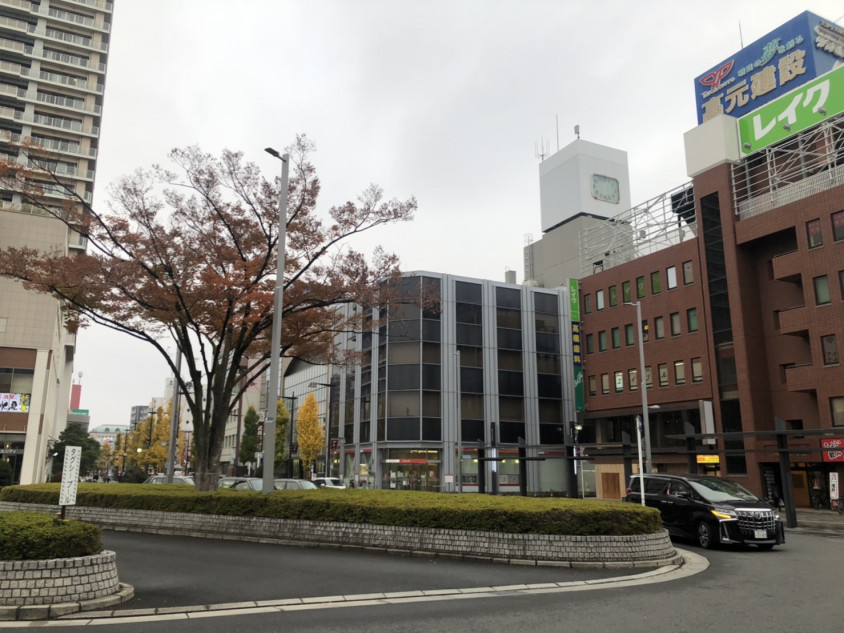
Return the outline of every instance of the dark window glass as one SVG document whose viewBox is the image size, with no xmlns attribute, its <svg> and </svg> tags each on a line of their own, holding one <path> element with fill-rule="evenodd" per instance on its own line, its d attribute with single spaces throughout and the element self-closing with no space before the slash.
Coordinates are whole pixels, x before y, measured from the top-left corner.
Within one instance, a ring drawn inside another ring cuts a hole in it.
<svg viewBox="0 0 844 633">
<path fill-rule="evenodd" d="M 597 395 L 597 380 L 596 376 L 592 375 L 588 377 L 588 391 L 590 396 L 594 396 Z"/>
<path fill-rule="evenodd" d="M 814 276 L 813 281 L 816 305 L 822 305 L 829 304 L 831 299 L 830 296 L 830 290 L 827 275 L 815 277 Z"/>
<path fill-rule="evenodd" d="M 637 298 L 644 298 L 646 293 L 645 277 L 641 276 L 636 278 Z"/>
<path fill-rule="evenodd" d="M 628 347 L 634 345 L 635 341 L 635 332 L 633 324 L 625 324 L 625 343 Z"/>
<path fill-rule="evenodd" d="M 521 329 L 521 312 L 518 310 L 497 308 L 497 326 L 512 329 Z"/>
<path fill-rule="evenodd" d="M 422 337 L 424 341 L 440 342 L 441 338 L 441 321 L 423 320 L 422 325 Z"/>
<path fill-rule="evenodd" d="M 456 329 L 456 341 L 458 345 L 467 345 L 477 347 L 482 347 L 482 327 L 477 325 L 457 324 Z"/>
<path fill-rule="evenodd" d="M 544 399 L 540 398 L 538 402 L 539 416 L 539 421 L 545 423 L 562 423 L 562 407 L 561 400 L 553 399 Z"/>
<path fill-rule="evenodd" d="M 367 442 L 371 441 L 370 435 L 371 423 L 369 420 L 361 420 L 360 427 L 360 442 Z"/>
<path fill-rule="evenodd" d="M 440 363 L 441 355 L 441 349 L 439 344 L 427 343 L 423 343 L 422 348 L 422 359 L 424 363 Z"/>
<path fill-rule="evenodd" d="M 609 374 L 603 373 L 601 376 L 601 394 L 610 394 L 610 389 Z"/>
<path fill-rule="evenodd" d="M 422 416 L 430 418 L 437 417 L 438 419 L 441 414 L 441 410 L 440 391 L 425 391 L 422 395 Z"/>
<path fill-rule="evenodd" d="M 420 310 L 419 306 L 412 304 L 398 303 L 390 306 L 389 316 L 391 321 L 414 320 L 418 320 L 420 317 Z"/>
<path fill-rule="evenodd" d="M 431 365 L 427 364 L 422 366 L 422 389 L 433 389 L 437 390 L 441 389 L 441 369 L 440 365 Z"/>
<path fill-rule="evenodd" d="M 498 371 L 498 381 L 499 393 L 505 395 L 520 396 L 524 395 L 524 387 L 523 372 L 502 371 Z"/>
<path fill-rule="evenodd" d="M 592 294 L 585 294 L 583 297 L 583 308 L 584 314 L 588 314 L 592 312 Z"/>
<path fill-rule="evenodd" d="M 392 319 L 389 324 L 389 339 L 391 342 L 396 341 L 418 341 L 420 338 L 420 320 L 415 320 L 393 321 Z"/>
<path fill-rule="evenodd" d="M 461 391 L 465 393 L 484 393 L 483 382 L 483 370 L 481 369 L 470 368 L 465 366 L 461 368 Z"/>
<path fill-rule="evenodd" d="M 460 362 L 462 367 L 483 367 L 483 351 L 481 348 L 473 347 L 459 347 L 460 355 Z"/>
<path fill-rule="evenodd" d="M 832 216 L 832 221 L 833 233 L 834 241 L 838 242 L 839 241 L 844 240 L 844 210 L 836 212 Z"/>
<path fill-rule="evenodd" d="M 425 306 L 423 309 L 423 318 L 435 320 L 439 320 L 441 313 L 441 282 L 440 278 L 423 277 L 422 298 Z"/>
<path fill-rule="evenodd" d="M 499 423 L 499 441 L 503 444 L 517 444 L 520 437 L 524 439 L 525 433 L 525 427 L 524 423 L 518 422 L 502 422 Z"/>
<path fill-rule="evenodd" d="M 598 347 L 600 352 L 606 351 L 607 347 L 607 342 L 606 331 L 598 331 Z"/>
<path fill-rule="evenodd" d="M 485 427 L 486 425 L 483 420 L 463 420 L 461 423 L 462 441 L 468 443 L 480 441 L 484 440 Z"/>
<path fill-rule="evenodd" d="M 621 346 L 620 335 L 620 328 L 615 327 L 611 329 L 611 343 L 613 349 L 617 349 Z"/>
<path fill-rule="evenodd" d="M 388 360 L 391 365 L 398 364 L 403 364 L 418 363 L 420 358 L 420 348 L 419 344 L 415 342 L 409 343 L 391 343 L 388 352 Z"/>
<path fill-rule="evenodd" d="M 565 434 L 564 425 L 560 424 L 539 424 L 540 436 L 540 444 L 546 445 L 563 444 L 565 443 Z"/>
<path fill-rule="evenodd" d="M 519 371 L 523 371 L 523 357 L 521 352 L 514 351 L 498 350 L 498 366 L 500 370 Z"/>
<path fill-rule="evenodd" d="M 442 428 L 441 419 L 437 418 L 423 418 L 422 423 L 422 441 L 442 441 Z"/>
<path fill-rule="evenodd" d="M 456 322 L 477 325 L 482 324 L 482 309 L 481 305 L 462 303 L 456 303 Z"/>
<path fill-rule="evenodd" d="M 536 292 L 534 295 L 534 304 L 536 312 L 554 315 L 558 315 L 558 299 L 557 295 L 548 294 Z"/>
<path fill-rule="evenodd" d="M 556 374 L 561 374 L 561 369 L 560 359 L 559 355 L 553 354 L 545 354 L 539 353 L 536 358 L 537 362 L 537 373 Z"/>
<path fill-rule="evenodd" d="M 420 395 L 418 390 L 414 391 L 390 391 L 388 399 L 388 417 L 420 417 Z"/>
<path fill-rule="evenodd" d="M 559 319 L 557 315 L 537 314 L 536 313 L 535 318 L 536 332 L 555 334 L 559 333 Z"/>
<path fill-rule="evenodd" d="M 631 289 L 631 285 L 630 281 L 624 281 L 622 284 L 622 298 L 623 302 L 631 302 L 632 300 Z"/>
<path fill-rule="evenodd" d="M 609 297 L 609 303 L 610 307 L 615 307 L 618 303 L 617 286 L 614 285 L 609 287 L 608 291 Z"/>
<path fill-rule="evenodd" d="M 696 308 L 692 308 L 687 310 L 687 327 L 689 332 L 698 332 L 698 321 L 697 312 Z"/>
<path fill-rule="evenodd" d="M 419 365 L 392 365 L 389 367 L 388 380 L 388 387 L 390 391 L 399 390 L 409 390 L 413 389 L 418 390 L 420 387 L 420 369 Z"/>
<path fill-rule="evenodd" d="M 540 398 L 562 398 L 562 381 L 561 376 L 548 374 L 538 374 L 537 379 L 537 393 Z"/>
<path fill-rule="evenodd" d="M 482 287 L 478 284 L 456 281 L 455 284 L 455 296 L 457 302 L 480 304 L 482 303 Z"/>
<path fill-rule="evenodd" d="M 536 333 L 536 346 L 538 352 L 547 353 L 560 353 L 560 337 L 556 334 L 548 334 Z"/>
<path fill-rule="evenodd" d="M 499 328 L 497 330 L 497 347 L 504 349 L 509 349 L 522 350 L 522 332 L 519 330 L 514 330 Z"/>
<path fill-rule="evenodd" d="M 413 419 L 409 420 L 403 419 L 387 419 L 387 441 L 395 441 L 420 440 L 420 424 L 418 419 Z"/>
<path fill-rule="evenodd" d="M 590 333 L 586 335 L 586 354 L 590 354 L 594 353 L 594 335 Z"/>
<path fill-rule="evenodd" d="M 650 278 L 651 276 L 651 285 L 653 294 L 659 294 L 661 291 L 661 283 L 659 270 L 651 273 Z"/>
<path fill-rule="evenodd" d="M 524 400 L 520 397 L 515 397 L 499 396 L 499 409 L 500 419 L 503 420 L 524 421 Z"/>
<path fill-rule="evenodd" d="M 521 307 L 521 291 L 517 289 L 506 288 L 502 287 L 496 287 L 496 304 L 498 308 L 505 307 L 520 309 Z"/>
<path fill-rule="evenodd" d="M 472 419 L 482 420 L 485 418 L 484 413 L 484 399 L 483 395 L 463 394 L 461 397 L 461 408 L 460 415 L 463 420 Z"/>
</svg>

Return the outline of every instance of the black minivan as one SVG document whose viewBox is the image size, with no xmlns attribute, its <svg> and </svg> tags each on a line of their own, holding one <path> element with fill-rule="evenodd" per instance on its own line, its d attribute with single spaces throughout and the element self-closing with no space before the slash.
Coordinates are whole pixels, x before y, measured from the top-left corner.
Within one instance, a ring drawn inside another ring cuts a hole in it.
<svg viewBox="0 0 844 633">
<path fill-rule="evenodd" d="M 783 525 L 775 511 L 770 506 L 735 481 L 720 477 L 696 475 L 677 475 L 652 473 L 644 475 L 645 504 L 660 511 L 664 526 L 671 535 L 696 539 L 702 548 L 711 549 L 720 544 L 748 544 L 757 546 L 761 549 L 770 549 L 785 542 Z M 625 501 L 641 503 L 639 474 L 631 478 Z"/>
</svg>

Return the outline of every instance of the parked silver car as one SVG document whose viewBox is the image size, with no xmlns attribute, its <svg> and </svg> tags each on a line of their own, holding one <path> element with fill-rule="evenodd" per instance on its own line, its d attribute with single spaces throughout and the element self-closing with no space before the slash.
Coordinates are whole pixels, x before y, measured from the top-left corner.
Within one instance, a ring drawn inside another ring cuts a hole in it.
<svg viewBox="0 0 844 633">
<path fill-rule="evenodd" d="M 167 475 L 154 475 L 146 479 L 143 483 L 146 484 L 167 484 Z M 193 478 L 188 476 L 173 476 L 173 484 L 195 485 L 195 482 Z"/>
<path fill-rule="evenodd" d="M 286 479 L 274 479 L 274 485 L 276 490 L 313 490 L 319 487 L 311 481 L 303 479 L 298 479 L 288 478 Z"/>
<path fill-rule="evenodd" d="M 262 490 L 262 479 L 253 477 L 222 477 L 218 483 L 218 489 L 223 489 L 260 491 Z"/>
</svg>

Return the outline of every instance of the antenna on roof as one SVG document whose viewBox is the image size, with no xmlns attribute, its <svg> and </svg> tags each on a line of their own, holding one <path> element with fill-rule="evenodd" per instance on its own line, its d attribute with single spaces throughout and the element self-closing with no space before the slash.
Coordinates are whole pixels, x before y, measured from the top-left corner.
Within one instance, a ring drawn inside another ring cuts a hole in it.
<svg viewBox="0 0 844 633">
<path fill-rule="evenodd" d="M 549 155 L 548 142 L 546 139 L 543 138 L 535 141 L 535 157 L 543 161 Z"/>
<path fill-rule="evenodd" d="M 578 140 L 579 138 L 580 140 L 580 128 L 579 124 L 578 124 L 574 126 L 574 132 Z"/>
</svg>

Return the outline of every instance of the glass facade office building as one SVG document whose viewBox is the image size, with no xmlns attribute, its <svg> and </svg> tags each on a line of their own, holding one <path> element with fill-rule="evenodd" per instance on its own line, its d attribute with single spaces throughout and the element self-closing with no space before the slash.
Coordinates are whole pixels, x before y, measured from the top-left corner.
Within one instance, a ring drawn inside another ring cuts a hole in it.
<svg viewBox="0 0 844 633">
<path fill-rule="evenodd" d="M 545 458 L 527 461 L 526 482 L 528 493 L 560 493 L 568 489 L 565 453 L 569 427 L 574 417 L 572 350 L 568 292 L 566 288 L 548 289 L 424 272 L 407 273 L 401 282 L 402 303 L 390 306 L 382 319 L 378 310 L 371 312 L 373 326 L 360 334 L 344 334 L 337 340 L 341 350 L 356 353 L 356 363 L 332 367 L 328 431 L 330 474 L 342 476 L 355 485 L 392 489 L 477 492 L 479 469 L 485 469 L 486 491 L 518 493 L 520 481 L 517 448 L 522 439 L 528 456 Z M 478 463 L 478 446 L 498 460 Z"/>
</svg>

